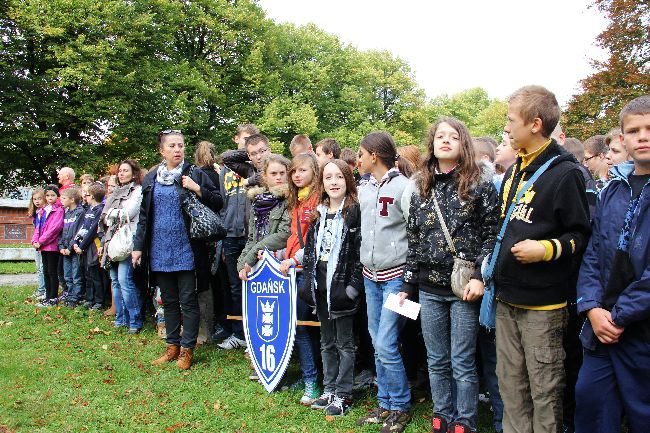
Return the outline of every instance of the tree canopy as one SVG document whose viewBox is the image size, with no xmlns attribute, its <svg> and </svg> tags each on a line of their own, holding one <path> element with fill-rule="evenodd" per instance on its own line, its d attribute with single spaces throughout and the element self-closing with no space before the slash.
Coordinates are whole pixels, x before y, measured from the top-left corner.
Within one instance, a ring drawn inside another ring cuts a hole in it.
<svg viewBox="0 0 650 433">
<path fill-rule="evenodd" d="M 130 156 L 138 159 L 146 167 L 159 161 L 155 139 L 158 130 L 170 128 L 183 130 L 189 144 L 205 139 L 213 142 L 222 150 L 232 146 L 231 138 L 238 123 L 255 123 L 274 141 L 286 145 L 294 134 L 305 133 L 317 139 L 332 135 L 344 145 L 356 146 L 360 138 L 373 129 L 387 129 L 402 143 L 419 142 L 428 123 L 424 91 L 418 88 L 409 65 L 387 52 L 359 51 L 313 25 L 299 26 L 272 23 L 256 3 L 249 0 L 201 0 L 195 1 L 149 0 L 126 2 L 119 0 L 9 0 L 0 6 L 0 29 L 3 45 L 0 54 L 0 149 L 0 189 L 28 183 L 52 181 L 56 168 L 68 165 L 83 171 L 104 172 L 109 164 Z"/>
<path fill-rule="evenodd" d="M 570 100 L 565 116 L 565 130 L 568 135 L 584 139 L 597 134 L 603 134 L 613 127 L 618 126 L 618 115 L 625 103 L 641 95 L 650 93 L 650 2 L 634 0 L 595 0 L 594 6 L 608 18 L 608 24 L 605 30 L 598 35 L 596 43 L 607 52 L 607 58 L 602 61 L 593 61 L 595 72 L 581 81 L 581 91 Z"/>
</svg>

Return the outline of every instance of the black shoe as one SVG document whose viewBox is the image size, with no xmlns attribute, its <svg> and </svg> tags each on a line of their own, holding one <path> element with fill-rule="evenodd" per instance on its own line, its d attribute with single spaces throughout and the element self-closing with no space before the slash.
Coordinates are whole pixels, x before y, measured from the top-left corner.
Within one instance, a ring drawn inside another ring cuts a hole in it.
<svg viewBox="0 0 650 433">
<path fill-rule="evenodd" d="M 431 432 L 434 433 L 448 433 L 449 431 L 448 426 L 448 422 L 438 414 L 434 414 L 432 418 L 432 427 Z"/>
<path fill-rule="evenodd" d="M 341 416 L 345 415 L 350 408 L 352 404 L 352 400 L 348 398 L 343 398 L 335 396 L 329 405 L 325 409 L 326 415 L 333 416 Z"/>
<path fill-rule="evenodd" d="M 383 423 L 380 433 L 400 433 L 404 432 L 408 424 L 411 420 L 411 416 L 410 413 L 397 410 L 389 412 L 390 414 Z"/>
<path fill-rule="evenodd" d="M 324 392 L 321 396 L 312 403 L 310 407 L 313 409 L 325 409 L 332 402 L 335 397 L 334 393 L 328 392 Z"/>
<path fill-rule="evenodd" d="M 476 430 L 471 429 L 468 425 L 464 423 L 459 421 L 454 421 L 456 422 L 452 422 L 449 426 L 449 433 L 476 433 Z"/>
<path fill-rule="evenodd" d="M 219 325 L 217 325 L 216 324 L 214 333 L 213 333 L 211 338 L 213 343 L 218 343 L 222 342 L 230 336 L 230 334 L 226 329 Z"/>
<path fill-rule="evenodd" d="M 71 300 L 68 300 L 64 301 L 64 306 L 68 307 L 69 308 L 76 308 L 78 305 L 79 304 L 75 301 Z"/>
</svg>

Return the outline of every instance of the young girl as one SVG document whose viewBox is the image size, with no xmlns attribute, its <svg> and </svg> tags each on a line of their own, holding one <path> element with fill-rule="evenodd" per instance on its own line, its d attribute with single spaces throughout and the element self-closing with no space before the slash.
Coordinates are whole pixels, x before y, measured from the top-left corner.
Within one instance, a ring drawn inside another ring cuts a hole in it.
<svg viewBox="0 0 650 433">
<path fill-rule="evenodd" d="M 320 203 L 313 215 L 313 222 L 309 228 L 305 245 L 304 266 L 305 278 L 300 288 L 300 294 L 304 301 L 315 305 L 321 326 L 321 353 L 323 364 L 323 375 L 324 393 L 310 405 L 314 409 L 325 409 L 325 414 L 333 416 L 345 415 L 352 403 L 352 392 L 355 355 L 355 348 L 353 328 L 354 316 L 358 306 L 358 296 L 363 289 L 361 264 L 359 258 L 361 220 L 355 180 L 351 169 L 344 161 L 336 159 L 325 164 L 321 170 Z"/>
<path fill-rule="evenodd" d="M 287 180 L 287 172 L 291 161 L 280 155 L 272 154 L 266 160 L 263 165 L 261 174 L 263 186 L 250 188 L 247 194 L 252 203 L 248 231 L 248 239 L 237 263 L 240 279 L 246 281 L 253 265 L 259 260 L 259 252 L 266 248 L 272 251 L 277 250 L 285 246 L 290 233 L 290 224 L 291 218 L 287 208 L 287 197 L 288 193 Z M 223 343 L 217 346 L 223 349 L 232 349 L 246 346 L 246 342 L 231 334 Z M 259 380 L 254 370 L 249 377 L 252 380 Z"/>
<path fill-rule="evenodd" d="M 488 172 L 484 177 L 476 162 L 470 134 L 463 123 L 453 118 L 442 118 L 431 127 L 428 136 L 429 154 L 416 180 L 417 190 L 412 196 L 407 226 L 408 251 L 402 298 L 419 288 L 422 328 L 427 354 L 430 383 L 435 411 L 432 420 L 432 432 L 470 433 L 476 430 L 479 383 L 475 365 L 475 357 L 480 301 L 484 287 L 481 275 L 481 262 L 493 250 L 498 219 L 497 194 Z M 474 263 L 475 269 L 469 281 L 463 288 L 462 296 L 452 293 L 451 278 L 455 258 L 444 232 L 446 226 L 455 250 L 455 256 Z"/>
<path fill-rule="evenodd" d="M 290 268 L 296 268 L 296 287 L 300 287 L 304 277 L 302 265 L 305 245 L 305 241 L 311 220 L 312 213 L 318 203 L 318 196 L 319 174 L 318 161 L 313 153 L 303 153 L 295 156 L 289 169 L 289 182 L 288 207 L 291 217 L 291 233 L 286 244 L 286 249 L 275 253 L 276 257 L 283 259 L 280 268 L 285 275 Z M 298 326 L 296 330 L 296 346 L 298 350 L 304 385 L 304 392 L 299 402 L 304 405 L 310 405 L 320 396 L 321 392 L 317 382 L 317 371 L 315 354 L 317 349 L 317 340 L 306 326 Z M 311 310 L 305 302 L 297 298 L 297 320 L 314 320 Z"/>
<path fill-rule="evenodd" d="M 39 223 L 35 228 L 32 240 L 32 244 L 36 250 L 41 253 L 45 279 L 46 295 L 45 300 L 36 305 L 39 307 L 48 307 L 55 306 L 57 302 L 59 282 L 58 275 L 58 267 L 60 254 L 58 247 L 58 241 L 63 229 L 64 219 L 64 211 L 58 199 L 59 195 L 58 188 L 54 185 L 48 185 L 45 189 L 45 206 L 38 211 Z"/>
<path fill-rule="evenodd" d="M 287 197 L 288 193 L 287 178 L 287 173 L 290 163 L 288 159 L 281 155 L 271 154 L 264 163 L 262 171 L 262 182 L 264 186 L 250 188 L 247 194 L 252 203 L 249 221 L 248 239 L 237 263 L 240 279 L 247 280 L 252 268 L 258 261 L 258 252 L 266 248 L 272 251 L 278 250 L 284 247 L 290 234 L 290 226 L 291 218 L 287 208 Z"/>
<path fill-rule="evenodd" d="M 371 409 L 368 414 L 357 421 L 358 425 L 373 423 L 383 424 L 381 432 L 403 432 L 410 420 L 410 408 L 411 396 L 407 377 L 397 340 L 407 318 L 383 307 L 389 294 L 398 294 L 402 289 L 402 281 L 407 249 L 405 210 L 401 198 L 410 180 L 395 167 L 398 156 L 394 141 L 388 133 L 379 131 L 368 134 L 360 143 L 359 156 L 359 172 L 369 174 L 369 179 L 359 190 L 362 225 L 362 238 L 360 255 L 363 271 L 367 307 L 368 327 L 374 347 L 378 389 L 378 407 Z M 399 169 L 409 168 L 408 162 L 400 160 Z"/>
<path fill-rule="evenodd" d="M 28 215 L 32 218 L 35 230 L 44 222 L 39 213 L 45 204 L 45 199 L 44 190 L 41 188 L 35 188 L 32 193 L 32 195 L 28 209 Z M 36 266 L 39 283 L 39 286 L 32 296 L 36 300 L 41 301 L 45 299 L 46 289 L 43 268 L 42 256 L 40 251 L 36 249 L 35 258 Z"/>
</svg>

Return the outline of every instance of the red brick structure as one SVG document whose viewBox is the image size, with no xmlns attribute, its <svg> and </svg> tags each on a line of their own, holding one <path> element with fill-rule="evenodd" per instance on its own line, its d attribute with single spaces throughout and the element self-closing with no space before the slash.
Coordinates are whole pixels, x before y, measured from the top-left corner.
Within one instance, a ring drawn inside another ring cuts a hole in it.
<svg viewBox="0 0 650 433">
<path fill-rule="evenodd" d="M 27 216 L 28 200 L 4 199 L 0 199 L 0 243 L 9 244 L 31 243 L 31 239 L 33 234 L 33 224 L 31 218 Z"/>
</svg>

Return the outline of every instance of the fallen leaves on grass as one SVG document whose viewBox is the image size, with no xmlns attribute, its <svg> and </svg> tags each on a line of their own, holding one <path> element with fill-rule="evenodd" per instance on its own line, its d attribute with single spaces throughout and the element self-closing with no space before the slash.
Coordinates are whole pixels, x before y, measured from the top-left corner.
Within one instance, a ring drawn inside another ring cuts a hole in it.
<svg viewBox="0 0 650 433">
<path fill-rule="evenodd" d="M 191 424 L 184 422 L 180 423 L 177 423 L 170 426 L 165 429 L 168 432 L 173 432 L 179 429 L 189 426 Z"/>
</svg>

